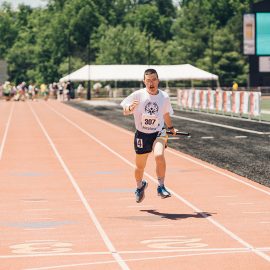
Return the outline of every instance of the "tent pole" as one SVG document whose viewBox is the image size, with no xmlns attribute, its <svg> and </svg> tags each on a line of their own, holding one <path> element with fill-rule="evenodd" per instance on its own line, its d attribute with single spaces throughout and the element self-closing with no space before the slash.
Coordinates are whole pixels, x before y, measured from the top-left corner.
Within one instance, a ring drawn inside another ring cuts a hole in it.
<svg viewBox="0 0 270 270">
<path fill-rule="evenodd" d="M 217 78 L 217 88 L 220 88 L 219 78 L 218 80 Z"/>
<path fill-rule="evenodd" d="M 91 88 L 90 73 L 90 66 L 89 64 L 88 72 L 88 76 L 87 91 L 87 100 L 91 100 Z"/>
<path fill-rule="evenodd" d="M 90 39 L 89 37 L 88 49 L 87 56 L 88 60 L 87 58 L 88 64 L 88 80 L 87 95 L 87 100 L 91 100 L 91 89 L 90 74 Z"/>
<path fill-rule="evenodd" d="M 87 100 L 91 100 L 91 84 L 90 80 L 88 80 L 87 87 Z"/>
</svg>

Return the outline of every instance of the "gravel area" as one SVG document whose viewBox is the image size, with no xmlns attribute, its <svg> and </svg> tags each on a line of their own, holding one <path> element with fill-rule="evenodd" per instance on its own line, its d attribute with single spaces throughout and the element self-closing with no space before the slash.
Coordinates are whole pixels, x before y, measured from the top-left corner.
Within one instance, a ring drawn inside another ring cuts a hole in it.
<svg viewBox="0 0 270 270">
<path fill-rule="evenodd" d="M 233 172 L 239 175 L 246 177 L 263 185 L 270 187 L 270 122 L 249 121 L 236 118 L 226 117 L 203 113 L 198 113 L 179 111 L 175 110 L 175 117 L 173 118 L 174 126 L 183 131 L 187 131 L 191 133 L 191 138 L 182 137 L 178 140 L 169 140 L 170 147 L 215 165 Z M 132 116 L 123 116 L 121 107 L 117 103 L 105 101 L 96 101 L 71 101 L 66 103 L 72 106 L 129 130 L 134 132 L 134 124 Z"/>
</svg>

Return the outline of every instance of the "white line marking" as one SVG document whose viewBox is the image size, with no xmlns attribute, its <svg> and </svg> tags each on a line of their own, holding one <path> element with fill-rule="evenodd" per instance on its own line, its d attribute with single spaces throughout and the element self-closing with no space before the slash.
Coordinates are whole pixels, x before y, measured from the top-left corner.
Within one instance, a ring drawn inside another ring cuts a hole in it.
<svg viewBox="0 0 270 270">
<path fill-rule="evenodd" d="M 195 122 L 209 125 L 216 126 L 229 129 L 242 131 L 244 132 L 257 134 L 262 135 L 266 133 L 262 132 L 251 130 L 240 128 L 235 127 L 226 125 L 204 121 L 193 119 L 185 117 L 178 116 L 174 115 L 172 115 L 172 117 L 186 120 L 193 122 Z"/>
<path fill-rule="evenodd" d="M 270 196 L 270 192 L 267 191 L 261 188 L 255 186 L 236 177 L 228 174 L 203 163 L 198 160 L 195 159 L 190 156 L 189 157 L 182 154 L 178 151 L 171 148 L 167 148 L 167 152 L 168 152 L 179 157 L 183 159 L 185 159 L 202 167 L 210 170 L 216 173 L 224 176 L 232 180 L 236 181 L 240 183 L 248 186 L 256 190 L 264 193 Z M 119 127 L 107 122 L 106 121 L 94 116 L 88 114 L 72 107 L 68 108 L 78 113 L 80 113 L 99 122 L 111 127 L 114 129 L 121 131 L 121 132 L 129 135 L 130 136 L 134 136 L 134 133 Z M 59 113 L 54 109 L 51 106 L 47 105 L 49 108 L 55 112 L 63 117 L 63 115 Z"/>
<path fill-rule="evenodd" d="M 246 253 L 250 251 L 246 250 L 242 250 L 240 251 L 226 251 L 202 253 L 181 254 L 176 255 L 164 256 L 147 257 L 135 259 L 128 259 L 122 262 L 146 261 L 144 260 L 156 260 L 173 258 L 182 257 L 202 256 L 205 255 L 215 255 L 237 253 Z M 31 268 L 23 269 L 26 270 L 45 270 L 63 268 L 67 268 L 81 266 L 95 265 L 106 264 L 115 263 L 115 261 L 110 261 L 112 260 L 108 261 L 95 262 L 83 263 L 73 264 L 63 265 L 49 266 L 45 267 Z"/>
<path fill-rule="evenodd" d="M 205 136 L 201 137 L 201 139 L 214 139 L 214 137 L 212 136 Z"/>
<path fill-rule="evenodd" d="M 210 217 L 202 211 L 202 210 L 191 203 L 175 192 L 169 189 L 170 192 L 177 198 L 192 209 L 206 219 L 215 226 L 217 227 L 232 238 L 262 258 L 270 262 L 270 256 L 262 252 L 257 250 L 250 244 L 239 237 L 231 231 L 217 221 Z M 51 108 L 54 112 L 60 116 L 72 125 L 77 128 L 83 133 L 102 146 L 110 152 L 122 160 L 133 168 L 135 168 L 135 165 L 119 154 L 112 149 L 93 135 L 88 132 L 62 114 Z M 150 179 L 157 184 L 158 182 L 154 177 L 147 173 L 144 174 Z M 172 152 L 173 154 L 173 151 L 169 151 Z"/>
<path fill-rule="evenodd" d="M 177 152 L 175 151 L 177 150 L 167 149 L 167 151 L 179 157 L 187 160 L 200 166 L 212 171 L 216 173 L 224 176 L 238 182 L 248 186 L 256 190 L 264 193 L 268 195 L 270 195 L 270 192 L 261 188 L 255 186 L 236 177 L 228 174 L 212 167 L 209 165 L 204 164 L 190 157 L 184 156 L 184 155 Z"/>
<path fill-rule="evenodd" d="M 198 252 L 205 252 L 205 253 L 214 251 L 219 252 L 227 251 L 232 252 L 234 251 L 237 252 L 241 251 L 246 252 L 251 252 L 251 250 L 246 248 L 187 248 L 183 249 L 164 249 L 135 250 L 122 251 L 118 251 L 119 254 L 137 254 L 139 255 L 153 253 L 175 253 Z M 81 256 L 104 255 L 111 255 L 111 252 L 105 251 L 97 251 L 95 252 L 69 252 L 61 253 L 63 252 L 55 253 L 38 253 L 34 254 L 12 255 L 0 255 L 0 259 L 24 258 L 41 257 L 54 257 L 63 256 L 67 257 L 72 256 Z M 270 251 L 270 247 L 258 247 L 257 250 L 266 251 Z M 40 241 L 43 242 L 51 242 L 49 241 Z M 36 241 L 30 241 L 32 242 L 30 243 L 34 242 Z"/>
<path fill-rule="evenodd" d="M 36 120 L 48 141 L 52 149 L 60 163 L 65 172 L 73 186 L 79 197 L 86 210 L 97 229 L 107 247 L 116 261 L 120 266 L 123 270 L 128 270 L 129 268 L 118 253 L 104 230 L 98 220 L 92 209 L 83 194 L 79 186 L 71 173 L 68 168 L 58 151 L 52 140 L 39 119 L 37 115 L 34 111 L 31 105 L 29 105 L 30 108 Z"/>
<path fill-rule="evenodd" d="M 247 138 L 247 136 L 233 136 L 236 138 Z"/>
<path fill-rule="evenodd" d="M 0 160 L 2 159 L 3 151 L 4 151 L 4 147 L 6 142 L 7 136 L 11 121 L 11 119 L 14 109 L 14 104 L 13 102 L 12 106 L 8 119 L 7 124 L 6 122 L 6 126 L 3 137 L 0 147 Z"/>
</svg>

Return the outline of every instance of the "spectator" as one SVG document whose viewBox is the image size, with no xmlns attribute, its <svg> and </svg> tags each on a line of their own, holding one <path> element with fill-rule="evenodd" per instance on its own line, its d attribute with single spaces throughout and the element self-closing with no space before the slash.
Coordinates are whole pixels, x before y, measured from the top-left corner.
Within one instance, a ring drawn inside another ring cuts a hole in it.
<svg viewBox="0 0 270 270">
<path fill-rule="evenodd" d="M 7 102 L 8 101 L 9 101 L 11 97 L 11 93 L 12 87 L 9 81 L 6 81 L 3 86 L 3 94 Z"/>
<path fill-rule="evenodd" d="M 82 97 L 82 93 L 83 95 L 84 88 L 82 84 L 79 84 L 77 88 L 77 96 L 80 100 Z"/>
</svg>

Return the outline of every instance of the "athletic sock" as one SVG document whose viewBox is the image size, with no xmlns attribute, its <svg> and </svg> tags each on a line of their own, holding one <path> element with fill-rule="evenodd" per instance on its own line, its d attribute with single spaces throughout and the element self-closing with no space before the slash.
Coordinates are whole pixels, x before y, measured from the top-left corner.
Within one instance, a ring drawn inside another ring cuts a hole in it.
<svg viewBox="0 0 270 270">
<path fill-rule="evenodd" d="M 158 177 L 158 181 L 160 186 L 164 186 L 164 177 Z"/>
<path fill-rule="evenodd" d="M 138 189 L 142 188 L 143 184 L 142 185 L 142 180 L 139 182 L 137 182 L 137 187 Z"/>
</svg>

